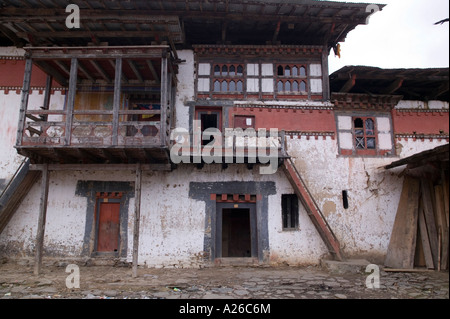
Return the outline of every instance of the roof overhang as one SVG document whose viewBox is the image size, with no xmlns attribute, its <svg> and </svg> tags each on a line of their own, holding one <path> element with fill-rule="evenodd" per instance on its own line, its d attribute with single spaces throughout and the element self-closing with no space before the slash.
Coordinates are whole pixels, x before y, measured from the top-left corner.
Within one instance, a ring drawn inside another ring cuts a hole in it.
<svg viewBox="0 0 450 319">
<path fill-rule="evenodd" d="M 8 0 L 0 10 L 0 33 L 12 43 L 17 46 L 29 45 L 38 46 L 58 45 L 63 46 L 74 45 L 83 46 L 89 43 L 99 44 L 106 41 L 109 45 L 146 45 L 155 42 L 159 44 L 165 41 L 169 44 L 185 47 L 194 44 L 252 44 L 256 45 L 277 44 L 304 45 L 326 45 L 330 48 L 345 40 L 347 34 L 357 26 L 365 24 L 367 19 L 372 13 L 367 3 L 352 3 L 310 0 L 262 0 L 258 1 L 240 0 L 201 0 L 183 1 L 175 0 L 155 1 L 133 0 L 79 0 L 70 2 L 79 6 L 81 27 L 77 29 L 68 29 L 65 23 L 69 13 L 65 10 L 68 2 L 64 0 Z M 380 4 L 376 6 L 381 10 L 385 6 Z"/>
<path fill-rule="evenodd" d="M 332 92 L 341 94 L 345 93 L 356 94 L 401 95 L 408 100 L 438 100 L 449 101 L 449 68 L 401 69 L 383 69 L 375 67 L 361 66 L 346 66 L 330 75 L 330 87 Z"/>
</svg>

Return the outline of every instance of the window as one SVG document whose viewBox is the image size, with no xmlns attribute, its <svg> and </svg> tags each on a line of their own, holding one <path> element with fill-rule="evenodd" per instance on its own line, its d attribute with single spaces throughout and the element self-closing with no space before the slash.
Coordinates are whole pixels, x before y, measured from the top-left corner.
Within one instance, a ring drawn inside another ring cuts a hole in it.
<svg viewBox="0 0 450 319">
<path fill-rule="evenodd" d="M 218 108 L 204 108 L 200 107 L 196 109 L 196 119 L 201 121 L 201 130 L 202 132 L 209 128 L 216 128 L 220 130 L 221 130 L 221 110 Z M 214 138 L 212 137 L 208 140 L 202 140 L 202 145 L 206 145 L 211 142 Z"/>
<path fill-rule="evenodd" d="M 213 87 L 215 93 L 243 93 L 243 86 L 244 66 L 241 64 L 215 64 L 213 68 L 214 72 Z"/>
<path fill-rule="evenodd" d="M 307 95 L 307 70 L 305 65 L 294 65 L 291 64 L 287 65 L 277 65 L 277 89 L 278 93 L 285 94 L 296 94 Z"/>
<path fill-rule="evenodd" d="M 292 230 L 298 228 L 298 198 L 296 194 L 282 194 L 282 218 L 283 230 Z"/>
<path fill-rule="evenodd" d="M 373 118 L 367 118 L 357 117 L 353 119 L 354 138 L 355 146 L 356 150 L 376 150 L 376 141 L 375 122 Z"/>
</svg>

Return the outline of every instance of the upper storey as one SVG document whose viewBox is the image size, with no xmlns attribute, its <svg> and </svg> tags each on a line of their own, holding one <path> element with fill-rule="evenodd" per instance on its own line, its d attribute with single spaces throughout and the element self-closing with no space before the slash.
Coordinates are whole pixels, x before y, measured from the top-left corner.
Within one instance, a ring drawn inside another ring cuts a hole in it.
<svg viewBox="0 0 450 319">
<path fill-rule="evenodd" d="M 74 0 L 69 2 L 65 0 L 7 0 L 0 3 L 0 45 L 22 45 L 45 46 L 53 45 L 68 46 L 84 46 L 91 42 L 97 45 L 105 41 L 110 45 L 147 45 L 153 42 L 160 45 L 164 40 L 174 48 L 185 48 L 195 44 L 262 45 L 272 44 L 293 45 L 317 45 L 333 47 L 339 42 L 344 41 L 348 33 L 360 24 L 365 24 L 367 19 L 372 13 L 367 3 L 351 3 L 310 0 L 189 0 L 169 0 L 159 1 L 137 0 Z M 79 6 L 80 29 L 68 29 L 66 25 L 68 14 L 65 9 L 69 3 Z M 384 5 L 377 5 L 378 10 L 382 9 Z"/>
</svg>

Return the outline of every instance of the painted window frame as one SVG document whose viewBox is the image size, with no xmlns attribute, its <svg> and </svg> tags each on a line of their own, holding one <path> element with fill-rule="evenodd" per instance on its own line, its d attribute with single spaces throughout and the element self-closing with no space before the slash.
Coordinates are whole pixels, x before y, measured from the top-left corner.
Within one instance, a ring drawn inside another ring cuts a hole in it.
<svg viewBox="0 0 450 319">
<path fill-rule="evenodd" d="M 281 207 L 282 231 L 294 231 L 299 229 L 299 200 L 297 194 L 281 194 Z"/>
<path fill-rule="evenodd" d="M 378 143 L 378 134 L 376 116 L 352 116 L 352 132 L 353 144 L 355 151 L 356 155 L 377 155 L 379 150 Z M 357 119 L 361 119 L 363 123 L 363 127 L 355 127 L 355 123 Z M 374 139 L 374 148 L 368 148 L 368 142 L 366 142 L 370 139 Z M 373 124 L 373 129 L 368 129 L 367 126 L 367 121 L 371 120 Z M 364 144 L 362 148 L 358 148 L 361 144 L 361 139 L 363 139 Z M 368 134 L 368 130 L 372 131 L 372 134 Z M 362 130 L 362 134 L 357 132 Z"/>
<path fill-rule="evenodd" d="M 314 75 L 312 71 L 312 65 L 322 65 L 322 61 L 305 58 L 301 58 L 296 61 L 291 59 L 275 58 L 273 60 L 259 59 L 228 59 L 208 57 L 209 58 L 199 58 L 196 62 L 195 95 L 197 99 L 239 99 L 254 98 L 267 100 L 274 99 L 283 99 L 290 100 L 294 99 L 317 100 L 323 99 L 325 93 L 323 79 L 323 75 Z M 299 68 L 296 76 L 286 75 L 278 76 L 277 69 L 279 65 Z M 228 69 L 233 66 L 237 69 L 238 65 L 243 67 L 243 73 L 232 75 L 222 73 L 222 68 L 227 67 Z M 278 91 L 278 83 L 280 80 L 285 86 L 287 82 L 292 88 L 297 82 L 298 91 L 287 90 Z M 311 80 L 321 80 L 321 92 L 312 92 Z M 271 64 L 271 74 L 264 74 L 263 69 L 263 65 Z M 249 86 L 248 81 L 252 81 L 258 85 L 257 90 L 252 90 Z M 207 65 L 209 73 L 200 72 L 200 65 Z M 248 69 L 250 65 L 256 65 L 256 74 L 251 73 Z M 267 91 L 263 83 L 267 83 L 268 79 L 271 83 L 271 91 Z M 237 90 L 237 82 L 242 81 L 242 90 Z M 230 89 L 231 82 L 235 85 L 236 89 Z M 300 74 L 300 68 L 303 68 L 305 74 Z M 214 72 L 216 68 L 220 68 L 218 72 Z M 304 90 L 299 89 L 304 85 Z M 223 84 L 227 88 L 222 88 Z"/>
</svg>

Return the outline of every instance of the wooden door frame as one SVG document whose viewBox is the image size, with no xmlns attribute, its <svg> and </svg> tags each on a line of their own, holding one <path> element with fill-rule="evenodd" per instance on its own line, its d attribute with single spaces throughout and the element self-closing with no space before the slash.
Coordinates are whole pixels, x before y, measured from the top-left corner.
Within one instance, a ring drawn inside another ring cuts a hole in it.
<svg viewBox="0 0 450 319">
<path fill-rule="evenodd" d="M 121 221 L 122 217 L 120 213 L 121 212 L 122 200 L 121 198 L 98 197 L 96 200 L 95 217 L 95 231 L 94 240 L 93 255 L 98 256 L 112 256 L 117 257 L 119 256 L 121 241 Z M 98 242 L 99 227 L 100 211 L 101 203 L 119 203 L 119 222 L 118 243 L 118 247 L 117 251 L 113 252 L 100 252 L 97 250 Z"/>
<path fill-rule="evenodd" d="M 228 202 L 224 203 L 217 203 L 216 210 L 216 216 L 215 223 L 216 221 L 215 236 L 215 258 L 230 258 L 228 257 L 222 257 L 222 231 L 223 213 L 223 209 L 249 209 L 250 227 L 251 253 L 251 257 L 243 257 L 246 258 L 259 258 L 258 253 L 258 235 L 256 205 L 256 203 L 243 203 Z"/>
</svg>

